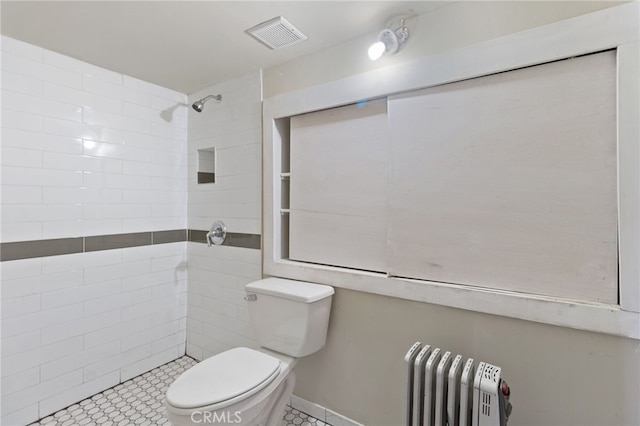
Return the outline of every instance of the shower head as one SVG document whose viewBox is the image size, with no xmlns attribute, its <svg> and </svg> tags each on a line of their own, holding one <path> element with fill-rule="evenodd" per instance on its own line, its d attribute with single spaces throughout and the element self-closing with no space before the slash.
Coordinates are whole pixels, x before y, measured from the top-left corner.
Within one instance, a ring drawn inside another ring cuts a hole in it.
<svg viewBox="0 0 640 426">
<path fill-rule="evenodd" d="M 219 93 L 218 95 L 210 95 L 195 102 L 194 102 L 192 106 L 194 110 L 200 113 L 203 110 L 205 102 L 212 98 L 216 99 L 218 103 L 220 103 L 222 99 L 222 97 Z"/>
</svg>

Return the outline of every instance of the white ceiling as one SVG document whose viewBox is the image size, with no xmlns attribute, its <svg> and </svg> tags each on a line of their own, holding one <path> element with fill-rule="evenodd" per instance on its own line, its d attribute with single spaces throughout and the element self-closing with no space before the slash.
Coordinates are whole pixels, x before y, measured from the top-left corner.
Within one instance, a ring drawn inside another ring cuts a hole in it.
<svg viewBox="0 0 640 426">
<path fill-rule="evenodd" d="M 411 12 L 421 15 L 442 6 L 447 2 L 425 1 L 38 1 L 3 1 L 1 5 L 1 34 L 30 43 L 112 70 L 189 94 L 216 83 L 263 68 L 279 64 L 326 48 L 365 34 L 374 34 L 385 26 L 390 17 Z M 308 40 L 279 50 L 271 50 L 244 32 L 249 28 L 281 14 L 308 36 Z"/>
</svg>

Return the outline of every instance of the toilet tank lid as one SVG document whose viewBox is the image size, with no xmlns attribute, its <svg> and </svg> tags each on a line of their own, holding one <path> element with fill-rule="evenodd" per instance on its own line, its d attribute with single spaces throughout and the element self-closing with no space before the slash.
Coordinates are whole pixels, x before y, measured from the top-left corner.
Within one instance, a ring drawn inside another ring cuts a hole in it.
<svg viewBox="0 0 640 426">
<path fill-rule="evenodd" d="M 262 294 L 280 297 L 305 303 L 311 303 L 329 297 L 334 294 L 334 289 L 330 286 L 301 281 L 290 280 L 281 278 L 272 277 L 250 283 L 245 286 L 245 291 L 253 293 Z"/>
</svg>

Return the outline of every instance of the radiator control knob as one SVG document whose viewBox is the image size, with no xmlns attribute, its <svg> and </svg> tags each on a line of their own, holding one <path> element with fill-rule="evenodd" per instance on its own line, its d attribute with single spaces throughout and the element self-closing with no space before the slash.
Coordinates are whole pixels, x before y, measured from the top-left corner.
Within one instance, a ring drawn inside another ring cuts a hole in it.
<svg viewBox="0 0 640 426">
<path fill-rule="evenodd" d="M 504 396 L 509 396 L 510 394 L 510 389 L 506 381 L 503 380 L 501 383 L 501 390 Z"/>
</svg>

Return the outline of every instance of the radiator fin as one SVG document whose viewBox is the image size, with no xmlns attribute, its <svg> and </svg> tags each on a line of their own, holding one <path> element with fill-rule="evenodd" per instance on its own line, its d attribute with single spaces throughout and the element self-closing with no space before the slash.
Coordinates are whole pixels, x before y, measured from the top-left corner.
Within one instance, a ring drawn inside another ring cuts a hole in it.
<svg viewBox="0 0 640 426">
<path fill-rule="evenodd" d="M 405 411 L 404 426 L 506 426 L 511 411 L 510 390 L 501 377 L 501 368 L 484 362 L 476 363 L 472 357 L 464 361 L 463 357 L 444 350 L 416 342 L 405 356 Z"/>
</svg>

